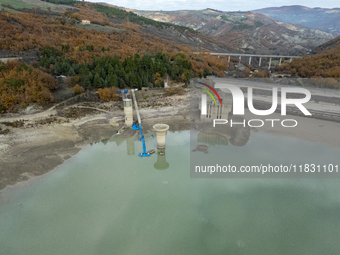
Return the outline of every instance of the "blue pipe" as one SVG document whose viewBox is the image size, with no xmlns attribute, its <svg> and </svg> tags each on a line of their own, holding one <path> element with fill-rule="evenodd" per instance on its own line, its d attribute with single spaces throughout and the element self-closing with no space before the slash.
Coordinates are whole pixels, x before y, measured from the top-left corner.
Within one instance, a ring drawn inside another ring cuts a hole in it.
<svg viewBox="0 0 340 255">
<path fill-rule="evenodd" d="M 139 128 L 141 136 L 142 137 L 138 140 L 142 141 L 143 145 L 143 152 L 138 155 L 141 157 L 147 157 L 152 155 L 150 153 L 146 153 L 146 149 L 145 140 L 142 130 L 142 126 L 140 122 L 139 124 Z"/>
</svg>

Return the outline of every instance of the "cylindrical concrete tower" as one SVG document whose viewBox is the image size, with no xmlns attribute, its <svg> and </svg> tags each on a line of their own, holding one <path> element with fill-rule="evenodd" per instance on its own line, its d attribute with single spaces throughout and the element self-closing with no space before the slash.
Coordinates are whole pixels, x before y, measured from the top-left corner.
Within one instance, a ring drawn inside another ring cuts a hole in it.
<svg viewBox="0 0 340 255">
<path fill-rule="evenodd" d="M 157 136 L 157 148 L 165 148 L 165 138 L 167 131 L 169 128 L 170 127 L 166 124 L 155 124 L 153 127 L 156 132 Z"/>
<path fill-rule="evenodd" d="M 131 127 L 133 123 L 133 114 L 132 103 L 131 99 L 126 99 L 128 98 L 124 99 L 123 98 L 124 104 L 125 121 L 125 124 L 127 127 Z"/>
</svg>

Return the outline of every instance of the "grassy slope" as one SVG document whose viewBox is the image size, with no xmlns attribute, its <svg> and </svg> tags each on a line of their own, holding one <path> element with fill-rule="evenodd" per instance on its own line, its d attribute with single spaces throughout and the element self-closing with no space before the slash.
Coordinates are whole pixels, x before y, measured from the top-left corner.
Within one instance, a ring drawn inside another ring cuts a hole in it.
<svg viewBox="0 0 340 255">
<path fill-rule="evenodd" d="M 39 8 L 43 10 L 49 10 L 46 8 L 50 7 L 51 11 L 65 11 L 69 8 L 73 8 L 72 6 L 60 5 L 50 3 L 38 0 L 0 0 L 0 4 L 10 5 L 15 8 L 18 9 L 26 8 L 30 9 L 35 8 Z M 101 32 L 110 32 L 114 30 L 118 32 L 123 31 L 123 29 L 119 29 L 108 26 L 102 26 L 94 24 L 84 26 L 80 24 L 79 24 L 75 26 L 78 27 L 85 27 L 85 29 L 90 30 L 94 29 L 95 30 Z M 0 7 L 1 10 L 1 8 L 8 12 L 17 13 L 19 13 L 19 11 L 14 10 L 10 8 L 4 7 Z"/>
<path fill-rule="evenodd" d="M 63 5 L 59 5 L 46 2 L 38 0 L 0 0 L 0 4 L 7 4 L 19 9 L 24 8 L 30 8 L 28 9 L 35 8 L 39 8 L 43 10 L 48 10 L 48 6 L 51 10 L 52 11 L 59 12 L 63 12 L 67 10 L 68 8 L 72 8 L 72 6 Z M 12 9 L 2 7 L 3 8 L 8 11 L 10 12 L 14 12 L 14 10 L 10 10 Z"/>
</svg>

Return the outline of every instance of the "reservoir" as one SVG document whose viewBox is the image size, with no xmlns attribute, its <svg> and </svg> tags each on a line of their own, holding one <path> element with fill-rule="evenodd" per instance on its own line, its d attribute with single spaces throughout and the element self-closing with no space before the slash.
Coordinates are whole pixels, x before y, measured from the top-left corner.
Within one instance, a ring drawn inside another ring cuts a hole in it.
<svg viewBox="0 0 340 255">
<path fill-rule="evenodd" d="M 70 254 L 74 255 L 95 254 L 144 254 L 165 255 L 169 254 L 198 255 L 203 254 L 302 255 L 339 254 L 340 244 L 338 240 L 340 231 L 340 179 L 332 178 L 190 178 L 190 140 L 199 134 L 188 131 L 167 132 L 165 155 L 156 154 L 146 158 L 137 157 L 143 147 L 137 136 L 123 138 L 116 134 L 109 140 L 86 146 L 77 154 L 49 173 L 32 179 L 2 192 L 0 199 L 0 254 L 11 255 Z M 282 135 L 254 132 L 245 146 L 235 146 L 229 143 L 207 144 L 209 154 L 197 150 L 194 155 L 217 155 L 222 148 L 236 163 L 251 164 L 259 158 L 268 158 L 287 163 L 302 158 L 309 163 L 318 155 L 320 162 L 339 162 L 340 149 Z M 157 142 L 150 132 L 145 135 L 148 149 L 157 149 Z M 279 144 L 279 150 L 272 149 Z"/>
</svg>

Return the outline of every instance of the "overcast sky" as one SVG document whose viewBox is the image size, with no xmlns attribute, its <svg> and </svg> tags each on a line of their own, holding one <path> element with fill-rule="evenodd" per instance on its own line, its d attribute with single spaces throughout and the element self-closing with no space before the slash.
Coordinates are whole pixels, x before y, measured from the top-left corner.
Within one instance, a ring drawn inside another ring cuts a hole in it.
<svg viewBox="0 0 340 255">
<path fill-rule="evenodd" d="M 111 4 L 125 7 L 133 9 L 144 10 L 196 10 L 200 9 L 211 8 L 224 11 L 245 11 L 268 7 L 277 7 L 287 5 L 301 5 L 309 7 L 313 7 L 332 8 L 340 7 L 340 0 L 326 0 L 322 1 L 310 0 L 274 0 L 273 2 L 266 0 L 249 1 L 245 0 L 203 0 L 199 1 L 185 0 L 142 0 L 144 1 L 136 0 L 89 0 L 92 2 L 105 2 Z"/>
</svg>

